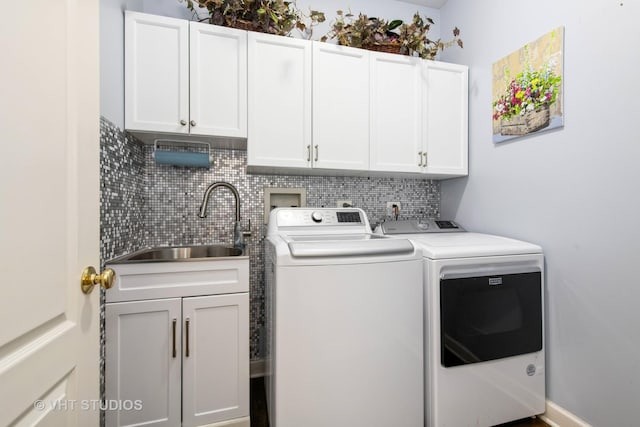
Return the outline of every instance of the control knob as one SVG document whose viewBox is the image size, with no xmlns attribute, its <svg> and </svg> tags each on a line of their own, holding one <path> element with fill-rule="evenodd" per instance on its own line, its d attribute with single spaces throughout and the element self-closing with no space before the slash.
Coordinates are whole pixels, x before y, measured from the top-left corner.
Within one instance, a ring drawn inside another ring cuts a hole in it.
<svg viewBox="0 0 640 427">
<path fill-rule="evenodd" d="M 312 220 L 316 223 L 318 223 L 322 222 L 323 218 L 323 216 L 321 212 L 314 211 L 311 215 Z"/>
</svg>

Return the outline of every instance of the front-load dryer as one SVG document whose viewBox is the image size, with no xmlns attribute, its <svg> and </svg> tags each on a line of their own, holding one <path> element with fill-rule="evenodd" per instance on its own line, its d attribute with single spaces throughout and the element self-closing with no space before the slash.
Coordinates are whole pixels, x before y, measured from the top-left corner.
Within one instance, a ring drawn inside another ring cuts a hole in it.
<svg viewBox="0 0 640 427">
<path fill-rule="evenodd" d="M 422 251 L 424 260 L 425 356 L 425 424 L 430 427 L 491 426 L 540 414 L 545 411 L 544 312 L 544 262 L 542 250 L 537 245 L 498 236 L 462 231 L 461 227 L 450 221 L 438 222 L 393 221 L 386 224 L 386 234 L 409 239 Z"/>
</svg>

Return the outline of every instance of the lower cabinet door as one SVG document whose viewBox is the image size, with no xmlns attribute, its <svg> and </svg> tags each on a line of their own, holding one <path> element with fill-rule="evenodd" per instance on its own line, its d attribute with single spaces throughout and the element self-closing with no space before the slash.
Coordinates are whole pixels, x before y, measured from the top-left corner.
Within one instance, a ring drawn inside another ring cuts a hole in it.
<svg viewBox="0 0 640 427">
<path fill-rule="evenodd" d="M 189 427 L 249 416 L 249 297 L 247 293 L 183 298 L 183 393 L 182 400 L 183 412 L 182 427 Z"/>
<path fill-rule="evenodd" d="M 181 298 L 115 303 L 108 303 L 105 307 L 106 352 L 105 359 L 106 426 L 129 426 L 134 425 L 179 427 L 181 420 L 181 322 Z"/>
</svg>

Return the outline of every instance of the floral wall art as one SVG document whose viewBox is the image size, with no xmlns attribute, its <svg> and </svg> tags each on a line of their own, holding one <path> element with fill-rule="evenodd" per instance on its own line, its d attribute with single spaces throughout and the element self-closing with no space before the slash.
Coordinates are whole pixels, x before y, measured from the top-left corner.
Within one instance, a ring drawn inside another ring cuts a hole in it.
<svg viewBox="0 0 640 427">
<path fill-rule="evenodd" d="M 534 41 L 525 45 L 520 49 L 501 59 L 493 64 L 493 111 L 493 142 L 497 143 L 534 133 L 562 127 L 564 123 L 563 112 L 563 51 L 564 27 L 559 27 Z"/>
</svg>

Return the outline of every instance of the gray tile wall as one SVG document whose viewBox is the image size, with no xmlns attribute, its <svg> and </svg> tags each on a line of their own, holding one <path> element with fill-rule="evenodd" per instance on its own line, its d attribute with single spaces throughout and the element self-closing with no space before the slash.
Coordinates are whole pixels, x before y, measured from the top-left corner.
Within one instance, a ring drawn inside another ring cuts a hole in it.
<svg viewBox="0 0 640 427">
<path fill-rule="evenodd" d="M 263 219 L 265 187 L 302 187 L 306 189 L 308 206 L 335 207 L 338 199 L 348 199 L 367 213 L 372 225 L 385 219 L 387 201 L 399 201 L 402 205 L 401 218 L 425 217 L 434 218 L 439 215 L 440 195 L 439 182 L 423 179 L 258 175 L 246 174 L 246 151 L 213 149 L 214 161 L 210 169 L 177 167 L 155 164 L 152 157 L 153 147 L 144 146 L 102 118 L 102 202 L 101 219 L 102 259 L 105 260 L 146 246 L 230 243 L 235 210 L 233 197 L 227 189 L 219 188 L 211 195 L 207 219 L 198 218 L 198 210 L 205 190 L 212 182 L 223 181 L 231 183 L 238 189 L 241 197 L 241 216 L 243 224 L 247 229 L 250 221 L 253 235 L 246 240 L 250 251 L 250 321 L 251 359 L 259 359 L 263 353 L 261 339 L 264 317 L 263 241 L 266 230 Z"/>
</svg>

